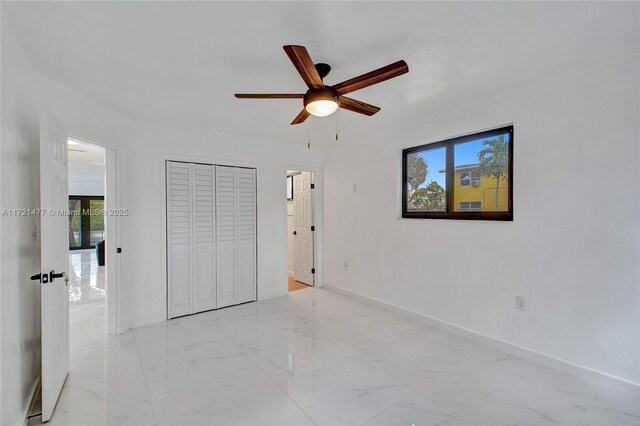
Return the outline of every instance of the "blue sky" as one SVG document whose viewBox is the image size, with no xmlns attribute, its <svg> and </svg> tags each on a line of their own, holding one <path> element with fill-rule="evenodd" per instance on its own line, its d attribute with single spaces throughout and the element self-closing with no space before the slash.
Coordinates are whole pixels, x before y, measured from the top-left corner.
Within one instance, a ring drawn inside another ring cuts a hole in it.
<svg viewBox="0 0 640 426">
<path fill-rule="evenodd" d="M 417 153 L 417 155 L 421 157 L 426 161 L 428 168 L 427 178 L 423 186 L 427 186 L 430 182 L 435 181 L 444 188 L 446 188 L 445 181 L 445 174 L 438 171 L 445 169 L 446 157 L 445 148 L 431 150 Z M 455 145 L 454 152 L 454 163 L 456 167 L 468 164 L 473 164 L 478 162 L 477 154 L 482 148 L 484 140 L 493 140 L 498 137 L 492 137 L 490 138 L 483 138 L 468 142 Z M 504 139 L 509 140 L 509 135 L 506 134 Z"/>
</svg>

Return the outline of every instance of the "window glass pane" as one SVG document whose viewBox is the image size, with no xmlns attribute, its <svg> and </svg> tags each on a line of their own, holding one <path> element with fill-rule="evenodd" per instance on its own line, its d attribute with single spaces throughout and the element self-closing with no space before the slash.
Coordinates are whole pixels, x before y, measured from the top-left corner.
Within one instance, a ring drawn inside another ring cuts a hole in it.
<svg viewBox="0 0 640 426">
<path fill-rule="evenodd" d="M 454 211 L 467 211 L 504 212 L 508 211 L 509 202 L 508 198 L 509 194 L 508 170 L 510 133 L 483 138 L 467 142 L 454 144 L 454 160 L 455 172 L 453 194 L 453 205 Z"/>
<path fill-rule="evenodd" d="M 69 199 L 69 208 L 70 212 L 69 219 L 70 228 L 69 233 L 69 247 L 71 248 L 82 247 L 81 234 L 81 201 L 77 199 Z"/>
<path fill-rule="evenodd" d="M 98 241 L 104 238 L 104 219 L 103 215 L 104 205 L 104 200 L 92 199 L 89 201 L 90 213 L 91 211 L 90 224 L 90 243 L 92 246 Z"/>
<path fill-rule="evenodd" d="M 406 158 L 407 170 L 406 169 L 407 180 L 405 183 L 407 190 L 407 198 L 406 203 L 408 212 L 446 212 L 446 149 L 442 146 L 441 148 L 431 149 L 409 153 Z"/>
</svg>

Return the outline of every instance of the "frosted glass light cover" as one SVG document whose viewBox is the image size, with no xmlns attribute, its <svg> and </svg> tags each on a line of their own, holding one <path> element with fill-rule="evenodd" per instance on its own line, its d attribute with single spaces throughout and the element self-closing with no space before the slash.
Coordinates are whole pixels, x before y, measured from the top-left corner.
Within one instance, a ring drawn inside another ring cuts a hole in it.
<svg viewBox="0 0 640 426">
<path fill-rule="evenodd" d="M 310 103 L 306 105 L 306 111 L 313 115 L 320 117 L 327 116 L 333 113 L 338 109 L 338 105 L 335 101 L 331 100 L 317 100 Z"/>
</svg>

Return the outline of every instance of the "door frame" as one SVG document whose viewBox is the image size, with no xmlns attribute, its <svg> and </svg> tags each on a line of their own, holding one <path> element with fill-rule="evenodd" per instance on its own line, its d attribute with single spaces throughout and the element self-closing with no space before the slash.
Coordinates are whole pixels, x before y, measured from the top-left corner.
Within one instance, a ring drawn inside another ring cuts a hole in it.
<svg viewBox="0 0 640 426">
<path fill-rule="evenodd" d="M 121 215 L 111 215 L 105 214 L 105 236 L 106 244 L 105 248 L 106 284 L 106 295 L 107 329 L 108 334 L 122 334 L 130 327 L 124 327 L 124 323 L 122 310 L 121 273 L 120 259 L 117 250 L 121 243 L 120 235 Z M 104 207 L 105 211 L 119 211 L 121 205 L 120 201 L 119 178 L 118 180 L 119 170 L 118 164 L 119 154 L 117 150 L 103 143 L 95 138 L 82 137 L 81 134 L 70 129 L 68 137 L 84 143 L 100 147 L 105 150 L 105 184 Z M 116 241 L 110 244 L 109 241 Z"/>
<path fill-rule="evenodd" d="M 323 206 L 323 180 L 322 169 L 318 167 L 314 167 L 289 164 L 283 169 L 283 175 L 286 179 L 289 170 L 294 170 L 300 172 L 312 172 L 312 183 L 316 186 L 312 193 L 312 204 L 315 230 L 313 239 L 314 261 L 314 266 L 316 270 L 313 287 L 324 287 L 324 267 L 323 244 L 324 225 L 322 204 Z M 285 193 L 283 197 L 285 210 L 283 217 L 285 224 L 285 229 L 287 229 L 287 216 L 286 209 L 288 200 Z M 285 260 L 284 269 L 288 278 L 288 247 L 285 243 Z M 286 281 L 283 285 L 287 286 Z"/>
</svg>

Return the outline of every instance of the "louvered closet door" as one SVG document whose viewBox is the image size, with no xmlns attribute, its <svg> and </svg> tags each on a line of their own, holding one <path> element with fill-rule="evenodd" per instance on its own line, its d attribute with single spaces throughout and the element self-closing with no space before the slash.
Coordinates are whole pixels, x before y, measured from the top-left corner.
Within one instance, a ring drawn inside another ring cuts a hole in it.
<svg viewBox="0 0 640 426">
<path fill-rule="evenodd" d="M 238 168 L 237 173 L 236 189 L 237 197 L 237 303 L 242 303 L 256 300 L 256 174 L 255 169 L 246 169 Z"/>
<path fill-rule="evenodd" d="M 217 288 L 216 295 L 218 308 L 236 304 L 236 243 L 237 223 L 236 208 L 237 204 L 236 195 L 236 174 L 237 168 L 221 166 L 216 166 L 216 221 L 217 243 Z"/>
<path fill-rule="evenodd" d="M 168 316 L 171 318 L 192 313 L 191 292 L 191 258 L 192 236 L 192 192 L 191 179 L 192 169 L 189 164 L 171 162 L 167 162 L 167 252 L 168 260 L 167 265 L 168 271 Z"/>
<path fill-rule="evenodd" d="M 216 280 L 215 263 L 215 172 L 214 166 L 193 164 L 193 254 L 193 312 L 200 312 L 216 308 L 215 285 Z"/>
</svg>

